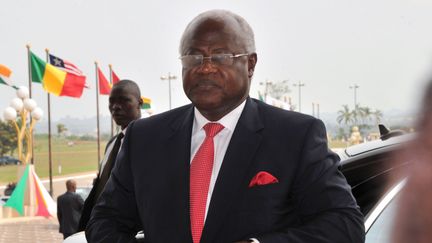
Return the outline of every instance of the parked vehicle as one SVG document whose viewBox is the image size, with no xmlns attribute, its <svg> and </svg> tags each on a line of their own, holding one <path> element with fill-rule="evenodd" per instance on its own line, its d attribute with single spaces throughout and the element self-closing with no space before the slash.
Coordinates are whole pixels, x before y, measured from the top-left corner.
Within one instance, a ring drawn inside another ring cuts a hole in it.
<svg viewBox="0 0 432 243">
<path fill-rule="evenodd" d="M 17 159 L 10 156 L 2 156 L 4 157 L 0 157 L 0 165 L 16 165 L 21 164 L 21 161 Z"/>
<path fill-rule="evenodd" d="M 87 186 L 83 187 L 77 187 L 76 189 L 76 193 L 80 195 L 81 196 L 83 200 L 87 200 L 86 199 L 88 196 L 92 188 L 92 186 Z"/>
<path fill-rule="evenodd" d="M 377 140 L 349 147 L 339 153 L 341 160 L 341 168 L 348 181 L 352 188 L 352 191 L 365 217 L 366 243 L 390 243 L 391 233 L 393 226 L 393 220 L 397 210 L 398 195 L 405 184 L 407 175 L 402 172 L 412 165 L 412 161 L 402 161 L 396 160 L 393 156 L 395 151 L 401 149 L 403 145 L 414 138 L 416 134 L 404 134 L 400 131 L 390 131 L 383 126 L 380 126 L 381 137 Z"/>
</svg>

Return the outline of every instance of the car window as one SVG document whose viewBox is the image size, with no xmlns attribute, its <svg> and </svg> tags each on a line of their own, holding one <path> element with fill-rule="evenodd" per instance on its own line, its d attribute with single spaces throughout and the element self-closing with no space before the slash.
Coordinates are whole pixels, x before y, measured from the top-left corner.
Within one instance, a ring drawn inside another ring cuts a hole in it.
<svg viewBox="0 0 432 243">
<path fill-rule="evenodd" d="M 368 232 L 366 234 L 366 239 L 365 243 L 391 243 L 391 235 L 396 214 L 398 202 L 400 197 L 400 194 L 394 198 L 384 209 L 377 219 L 372 225 Z"/>
</svg>

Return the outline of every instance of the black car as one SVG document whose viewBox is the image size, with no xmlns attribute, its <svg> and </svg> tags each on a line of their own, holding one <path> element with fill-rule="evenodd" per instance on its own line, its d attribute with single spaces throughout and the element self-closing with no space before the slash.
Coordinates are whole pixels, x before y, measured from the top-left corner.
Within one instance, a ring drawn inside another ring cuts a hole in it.
<svg viewBox="0 0 432 243">
<path fill-rule="evenodd" d="M 16 165 L 21 164 L 21 161 L 15 158 L 8 156 L 2 156 L 4 157 L 0 157 L 0 165 Z"/>
<path fill-rule="evenodd" d="M 352 188 L 352 192 L 356 199 L 365 218 L 366 243 L 383 243 L 390 242 L 391 231 L 393 226 L 393 220 L 396 213 L 397 198 L 406 181 L 406 173 L 403 172 L 414 163 L 411 161 L 403 161 L 395 159 L 394 154 L 398 150 L 402 149 L 404 145 L 415 137 L 415 134 L 404 134 L 400 131 L 391 131 L 380 125 L 381 138 L 377 140 L 349 147 L 339 153 L 341 160 L 341 169 Z"/>
</svg>

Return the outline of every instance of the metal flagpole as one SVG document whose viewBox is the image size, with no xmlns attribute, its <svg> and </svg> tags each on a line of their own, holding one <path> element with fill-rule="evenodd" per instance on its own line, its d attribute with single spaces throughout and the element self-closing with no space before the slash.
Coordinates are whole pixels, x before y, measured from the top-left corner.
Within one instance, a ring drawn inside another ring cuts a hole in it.
<svg viewBox="0 0 432 243">
<path fill-rule="evenodd" d="M 96 81 L 96 100 L 97 124 L 97 163 L 99 169 L 100 153 L 100 135 L 99 116 L 99 83 L 98 68 L 98 64 L 96 60 L 95 63 Z"/>
<path fill-rule="evenodd" d="M 115 136 L 114 135 L 114 126 L 113 119 L 110 113 L 111 129 L 111 137 Z M 110 77 L 110 83 L 112 87 L 113 84 L 112 69 L 112 65 L 110 64 L 109 63 Z"/>
<path fill-rule="evenodd" d="M 52 170 L 52 149 L 51 130 L 51 117 L 50 98 L 50 94 L 51 93 L 47 92 L 47 103 L 48 123 L 48 145 L 49 145 L 48 149 L 49 163 L 49 179 L 50 191 L 50 195 L 53 196 L 53 189 Z M 49 53 L 49 49 L 45 49 L 46 53 L 46 59 L 47 63 L 50 63 Z"/>
<path fill-rule="evenodd" d="M 29 82 L 29 97 L 32 98 L 32 77 L 31 60 L 31 55 L 30 48 L 31 48 L 30 44 L 28 44 L 26 45 L 28 57 L 28 64 Z M 34 163 L 34 151 L 33 140 L 34 142 L 33 136 L 33 132 L 32 130 L 30 136 L 32 137 L 31 141 L 32 141 L 31 148 L 32 152 L 31 161 L 32 166 Z M 31 115 L 30 116 L 31 118 Z"/>
</svg>

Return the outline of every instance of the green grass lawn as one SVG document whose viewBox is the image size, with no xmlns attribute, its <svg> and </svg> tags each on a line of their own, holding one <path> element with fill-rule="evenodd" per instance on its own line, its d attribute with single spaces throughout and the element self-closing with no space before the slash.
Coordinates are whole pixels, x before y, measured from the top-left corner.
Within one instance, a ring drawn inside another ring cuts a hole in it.
<svg viewBox="0 0 432 243">
<path fill-rule="evenodd" d="M 98 163 L 97 158 L 97 141 L 73 140 L 73 141 L 65 138 L 53 137 L 52 140 L 52 168 L 53 176 L 70 174 L 97 170 Z M 35 137 L 34 154 L 35 152 L 34 160 L 36 172 L 40 178 L 45 178 L 49 177 L 48 146 L 48 140 L 47 136 L 39 135 Z M 13 165 L 6 166 L 0 166 L 0 186 L 8 183 L 17 181 L 17 166 Z M 345 148 L 347 143 L 338 141 L 331 141 L 329 145 L 332 147 Z M 103 155 L 107 140 L 101 141 L 101 158 Z M 68 142 L 74 142 L 74 145 L 69 146 Z M 61 175 L 59 172 L 59 166 L 61 166 Z"/>
<path fill-rule="evenodd" d="M 53 176 L 70 174 L 97 170 L 98 163 L 97 158 L 97 141 L 92 141 L 74 140 L 74 145 L 68 145 L 68 143 L 72 141 L 65 138 L 52 137 L 52 168 Z M 45 178 L 49 177 L 49 169 L 48 140 L 47 136 L 37 135 L 39 136 L 35 136 L 34 151 L 34 161 L 36 172 L 40 178 Z M 17 166 L 13 165 L 9 165 L 7 166 L 0 166 L 0 185 L 6 184 L 10 182 L 17 182 Z M 101 156 L 102 158 L 107 141 L 101 141 Z M 59 166 L 61 166 L 61 174 L 59 172 Z"/>
</svg>

